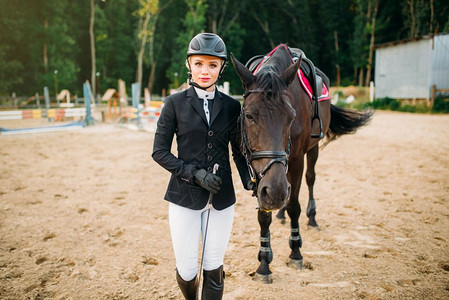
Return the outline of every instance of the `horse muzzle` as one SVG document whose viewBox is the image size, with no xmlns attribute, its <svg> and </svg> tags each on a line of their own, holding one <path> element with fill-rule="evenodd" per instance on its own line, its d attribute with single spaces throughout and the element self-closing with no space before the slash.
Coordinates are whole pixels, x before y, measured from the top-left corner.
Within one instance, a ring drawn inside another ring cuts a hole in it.
<svg viewBox="0 0 449 300">
<path fill-rule="evenodd" d="M 268 178 L 268 175 L 260 180 L 258 188 L 258 198 L 259 204 L 261 209 L 265 211 L 270 211 L 274 210 L 279 209 L 285 206 L 287 202 L 290 197 L 291 191 L 291 186 L 286 177 L 284 173 L 280 176 L 277 176 L 277 178 Z"/>
</svg>

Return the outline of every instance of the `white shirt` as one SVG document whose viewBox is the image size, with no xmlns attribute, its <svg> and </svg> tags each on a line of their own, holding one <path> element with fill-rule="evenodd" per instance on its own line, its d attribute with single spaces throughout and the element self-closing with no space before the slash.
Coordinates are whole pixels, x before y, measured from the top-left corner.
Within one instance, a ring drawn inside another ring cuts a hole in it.
<svg viewBox="0 0 449 300">
<path fill-rule="evenodd" d="M 208 100 L 214 99 L 215 93 L 215 87 L 214 90 L 210 92 L 194 87 L 195 90 L 199 98 L 203 100 L 203 107 L 206 117 L 208 124 L 210 124 L 210 113 L 208 104 Z"/>
</svg>

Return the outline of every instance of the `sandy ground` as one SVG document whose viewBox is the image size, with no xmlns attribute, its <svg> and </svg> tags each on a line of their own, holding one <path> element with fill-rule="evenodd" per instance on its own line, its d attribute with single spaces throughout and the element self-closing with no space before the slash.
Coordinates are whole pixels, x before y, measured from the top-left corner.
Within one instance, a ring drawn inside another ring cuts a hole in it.
<svg viewBox="0 0 449 300">
<path fill-rule="evenodd" d="M 327 146 L 319 155 L 315 193 L 320 230 L 307 229 L 305 213 L 300 218 L 304 260 L 308 268 L 298 271 L 287 266 L 289 227 L 276 220 L 271 227 L 274 259 L 272 263 L 273 283 L 268 285 L 251 280 L 258 265 L 259 230 L 256 215 L 256 201 L 242 187 L 234 171 L 238 201 L 232 236 L 225 260 L 226 279 L 224 299 L 449 299 L 449 116 L 377 112 L 371 124 L 354 135 L 345 136 Z M 7 136 L 0 136 L 0 299 L 182 299 L 175 280 L 175 269 L 167 218 L 167 203 L 163 198 L 169 174 L 151 159 L 153 133 L 126 130 L 109 125 L 98 125 L 77 131 Z M 304 187 L 301 193 L 301 207 L 306 208 L 307 194 Z M 5 121 L 0 126 L 8 127 L 9 122 Z"/>
</svg>

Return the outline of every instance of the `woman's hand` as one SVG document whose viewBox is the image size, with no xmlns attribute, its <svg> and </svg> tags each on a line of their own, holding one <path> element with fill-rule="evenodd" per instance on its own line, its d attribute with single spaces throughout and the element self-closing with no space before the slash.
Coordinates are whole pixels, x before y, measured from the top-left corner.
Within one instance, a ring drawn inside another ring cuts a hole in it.
<svg viewBox="0 0 449 300">
<path fill-rule="evenodd" d="M 208 172 L 204 169 L 200 169 L 193 172 L 194 181 L 203 188 L 212 193 L 215 194 L 219 191 L 221 186 L 222 182 L 221 178 L 218 176 Z"/>
</svg>

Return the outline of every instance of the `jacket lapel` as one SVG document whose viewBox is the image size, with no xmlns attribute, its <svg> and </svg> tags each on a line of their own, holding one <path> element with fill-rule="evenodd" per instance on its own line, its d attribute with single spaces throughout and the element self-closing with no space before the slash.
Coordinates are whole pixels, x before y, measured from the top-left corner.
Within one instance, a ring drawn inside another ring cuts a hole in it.
<svg viewBox="0 0 449 300">
<path fill-rule="evenodd" d="M 223 101 L 221 93 L 218 91 L 218 87 L 216 87 L 215 96 L 213 101 L 214 101 L 212 113 L 210 120 L 210 123 L 211 125 L 221 110 L 223 106 Z"/>
<path fill-rule="evenodd" d="M 196 112 L 200 115 L 205 123 L 208 124 L 204 110 L 196 93 L 193 87 L 191 87 L 186 91 L 186 95 L 188 99 L 188 100 L 193 107 Z"/>
</svg>

